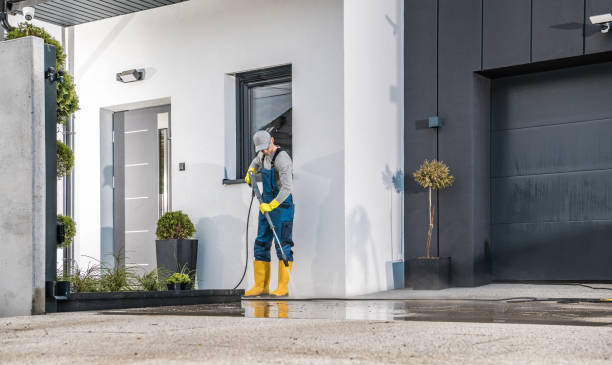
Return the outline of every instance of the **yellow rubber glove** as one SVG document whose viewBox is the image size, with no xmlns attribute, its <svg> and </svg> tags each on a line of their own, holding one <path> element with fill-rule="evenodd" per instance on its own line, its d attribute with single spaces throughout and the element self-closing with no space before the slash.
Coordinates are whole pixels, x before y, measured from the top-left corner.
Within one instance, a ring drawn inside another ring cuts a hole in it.
<svg viewBox="0 0 612 365">
<path fill-rule="evenodd" d="M 262 203 L 259 208 L 262 214 L 265 214 L 266 212 L 270 212 L 278 207 L 281 204 L 275 199 L 269 203 Z"/>
<path fill-rule="evenodd" d="M 249 185 L 251 185 L 251 181 L 250 177 L 249 172 L 252 172 L 254 175 L 256 172 L 257 171 L 253 168 L 249 168 L 245 177 L 245 182 Z"/>
</svg>

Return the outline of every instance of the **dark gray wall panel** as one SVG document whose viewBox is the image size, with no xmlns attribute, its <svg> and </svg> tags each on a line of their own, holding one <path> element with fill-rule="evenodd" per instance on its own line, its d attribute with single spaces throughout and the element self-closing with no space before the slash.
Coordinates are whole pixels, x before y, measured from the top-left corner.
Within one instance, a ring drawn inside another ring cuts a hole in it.
<svg viewBox="0 0 612 365">
<path fill-rule="evenodd" d="M 579 122 L 540 127 L 495 131 L 492 136 L 494 149 L 492 153 L 495 157 L 495 169 L 492 173 L 494 177 L 566 172 L 585 170 L 612 169 L 612 145 L 610 141 L 612 134 L 612 119 L 602 119 L 593 121 Z M 572 146 L 571 150 L 566 146 Z"/>
<path fill-rule="evenodd" d="M 503 79 L 496 80 L 494 84 L 493 102 L 497 105 L 494 129 L 509 129 L 548 125 L 587 120 L 592 120 L 606 118 L 612 116 L 608 103 L 601 103 L 603 99 L 612 100 L 612 90 L 609 86 L 608 81 L 612 81 L 612 67 L 607 63 L 605 64 L 585 66 Z"/>
<path fill-rule="evenodd" d="M 491 80 L 481 76 L 474 76 L 475 85 L 476 113 L 474 118 L 473 135 L 474 145 L 472 149 L 472 156 L 474 169 L 472 186 L 473 190 L 473 243 L 472 252 L 474 259 L 474 283 L 486 283 L 490 281 L 491 271 L 490 242 L 490 179 L 491 173 L 490 164 L 491 107 L 490 103 L 491 97 Z"/>
<path fill-rule="evenodd" d="M 428 222 L 427 209 L 427 194 L 420 188 L 416 184 L 412 178 L 412 174 L 425 159 L 432 159 L 436 157 L 436 130 L 431 129 L 426 126 L 426 119 L 437 114 L 437 0 L 407 0 L 405 4 L 405 156 L 404 166 L 406 174 L 405 209 L 405 255 L 407 259 L 424 255 Z M 432 245 L 434 254 L 437 250 L 437 230 L 435 230 Z"/>
<path fill-rule="evenodd" d="M 532 0 L 532 61 L 534 62 L 581 55 L 583 54 L 583 45 L 584 40 L 583 35 L 584 13 L 584 0 Z"/>
<path fill-rule="evenodd" d="M 477 132 L 482 126 L 479 120 L 481 102 L 486 104 L 489 98 L 479 101 L 478 78 L 473 72 L 481 69 L 481 0 L 439 0 L 439 113 L 444 119 L 444 125 L 439 132 L 439 158 L 448 164 L 456 178 L 453 188 L 439 193 L 439 234 L 440 256 L 452 256 L 452 276 L 454 285 L 475 285 L 478 279 L 474 275 L 474 247 L 484 247 L 484 242 L 474 242 L 477 236 L 475 230 L 486 217 L 477 216 L 483 212 L 474 210 L 476 206 L 482 206 L 481 199 L 489 200 L 485 193 L 477 189 L 480 185 L 485 186 L 487 182 L 478 182 L 479 171 L 490 167 L 481 160 L 474 160 L 475 146 L 487 145 L 489 138 Z"/>
<path fill-rule="evenodd" d="M 589 54 L 594 53 L 608 51 L 612 51 L 612 38 L 609 33 L 607 34 L 600 33 L 600 26 L 591 24 L 589 16 L 603 14 L 612 12 L 612 0 L 586 0 L 585 25 L 585 53 Z"/>
<path fill-rule="evenodd" d="M 553 223 L 496 225 L 492 227 L 494 239 L 495 253 L 493 257 L 493 266 L 494 278 L 498 280 L 610 280 L 612 276 L 612 267 L 610 263 L 609 247 L 608 254 L 602 251 L 601 242 L 607 242 L 609 246 L 612 234 L 612 221 L 592 221 L 590 222 L 575 222 Z"/>
<path fill-rule="evenodd" d="M 531 0 L 483 0 L 483 68 L 486 69 L 496 68 L 529 63 L 531 50 Z"/>
</svg>

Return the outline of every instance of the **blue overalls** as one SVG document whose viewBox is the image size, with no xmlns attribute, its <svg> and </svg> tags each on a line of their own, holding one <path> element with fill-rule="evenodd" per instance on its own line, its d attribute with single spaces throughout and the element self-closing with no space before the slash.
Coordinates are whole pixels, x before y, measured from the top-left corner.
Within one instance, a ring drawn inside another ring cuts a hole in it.
<svg viewBox="0 0 612 365">
<path fill-rule="evenodd" d="M 281 242 L 282 249 L 288 261 L 293 261 L 293 255 L 292 248 L 294 244 L 292 238 L 292 233 L 294 213 L 294 205 L 291 194 L 278 207 L 269 213 L 277 234 Z M 260 211 L 258 222 L 258 233 L 254 247 L 254 256 L 255 260 L 270 262 L 271 258 L 270 253 L 270 249 L 273 243 L 273 233 L 264 215 Z M 265 169 L 262 160 L 261 172 L 263 187 L 262 199 L 264 203 L 270 203 L 278 195 L 279 191 L 274 178 L 274 161 L 280 150 L 280 148 L 272 159 L 271 169 Z M 278 247 L 276 248 L 278 260 L 282 260 L 282 255 Z"/>
</svg>

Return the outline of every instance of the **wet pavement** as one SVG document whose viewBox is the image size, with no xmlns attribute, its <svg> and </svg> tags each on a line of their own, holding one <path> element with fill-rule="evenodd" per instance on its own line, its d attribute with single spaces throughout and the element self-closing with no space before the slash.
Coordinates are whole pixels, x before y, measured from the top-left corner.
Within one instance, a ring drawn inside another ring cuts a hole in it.
<svg viewBox="0 0 612 365">
<path fill-rule="evenodd" d="M 594 300 L 535 301 L 529 298 L 506 301 L 492 300 L 245 300 L 240 303 L 149 308 L 104 311 L 100 314 L 113 315 L 133 315 L 214 316 L 260 318 L 303 319 L 356 320 L 453 322 L 480 323 L 504 323 L 579 326 L 603 326 L 612 327 L 612 302 L 601 302 Z"/>
<path fill-rule="evenodd" d="M 102 364 L 156 365 L 219 364 L 244 365 L 273 363 L 286 365 L 323 364 L 337 365 L 374 364 L 378 365 L 423 364 L 610 364 L 612 360 L 612 303 L 554 301 L 500 300 L 306 300 L 245 300 L 241 303 L 65 313 L 42 316 L 0 318 L 0 365 L 42 364 Z"/>
</svg>

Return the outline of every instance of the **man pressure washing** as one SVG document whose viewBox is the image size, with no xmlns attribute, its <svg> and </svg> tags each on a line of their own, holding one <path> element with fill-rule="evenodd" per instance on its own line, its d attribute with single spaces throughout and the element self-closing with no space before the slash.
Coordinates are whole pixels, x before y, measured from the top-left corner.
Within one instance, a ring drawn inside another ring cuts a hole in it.
<svg viewBox="0 0 612 365">
<path fill-rule="evenodd" d="M 288 295 L 288 284 L 293 262 L 293 248 L 292 234 L 294 211 L 294 206 L 292 196 L 292 161 L 288 153 L 273 143 L 274 139 L 267 131 L 257 131 L 253 137 L 256 154 L 248 170 L 245 180 L 250 186 L 251 180 L 249 173 L 255 173 L 260 169 L 263 186 L 262 202 L 259 207 L 258 232 L 254 247 L 254 268 L 255 284 L 253 288 L 245 292 L 245 297 L 262 295 L 283 296 Z M 274 233 L 264 214 L 268 212 L 280 242 L 276 247 L 279 265 L 278 270 L 278 290 L 269 293 L 270 274 L 270 249 L 273 243 Z M 282 260 L 287 259 L 287 266 Z"/>
</svg>

